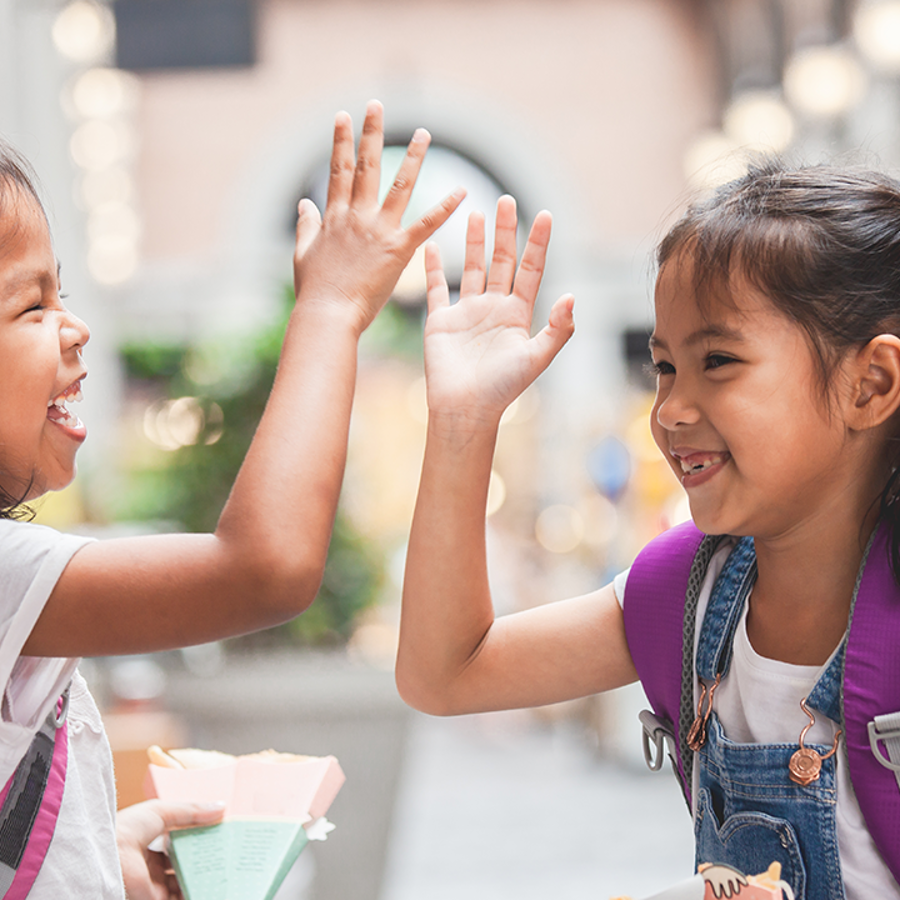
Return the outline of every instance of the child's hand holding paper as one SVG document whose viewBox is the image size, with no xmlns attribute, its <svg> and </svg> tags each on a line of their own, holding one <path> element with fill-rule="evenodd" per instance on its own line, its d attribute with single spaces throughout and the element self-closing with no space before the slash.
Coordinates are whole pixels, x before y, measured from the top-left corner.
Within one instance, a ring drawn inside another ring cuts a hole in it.
<svg viewBox="0 0 900 900">
<path fill-rule="evenodd" d="M 335 757 L 300 756 L 269 751 L 237 757 L 212 751 L 178 750 L 166 753 L 153 746 L 145 789 L 149 796 L 198 803 L 224 802 L 224 820 L 216 826 L 175 831 L 170 834 L 170 855 L 186 900 L 271 900 L 294 861 L 310 839 L 324 840 L 331 826 L 323 818 L 345 779 Z"/>
</svg>

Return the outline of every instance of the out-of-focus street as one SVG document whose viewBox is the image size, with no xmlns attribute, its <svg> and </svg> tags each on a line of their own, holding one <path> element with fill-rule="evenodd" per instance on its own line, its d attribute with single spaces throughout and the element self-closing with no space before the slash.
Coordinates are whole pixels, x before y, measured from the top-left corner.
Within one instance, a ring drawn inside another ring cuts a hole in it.
<svg viewBox="0 0 900 900">
<path fill-rule="evenodd" d="M 622 895 L 645 896 L 690 876 L 693 855 L 690 819 L 674 778 L 669 771 L 654 774 L 635 765 L 599 760 L 582 735 L 571 723 L 543 724 L 526 711 L 442 719 L 414 716 L 396 809 L 382 900 L 584 900 Z M 633 739 L 640 740 L 637 722 Z"/>
<path fill-rule="evenodd" d="M 639 899 L 691 875 L 693 856 L 690 818 L 671 770 L 651 774 L 642 760 L 637 712 L 645 703 L 637 685 L 612 694 L 599 736 L 571 706 L 437 719 L 412 711 L 397 696 L 392 672 L 348 658 L 345 653 L 306 653 L 225 658 L 220 670 L 203 678 L 190 674 L 170 658 L 166 676 L 165 705 L 186 730 L 183 739 L 192 745 L 242 754 L 270 746 L 281 750 L 337 757 L 348 779 L 327 815 L 338 827 L 324 844 L 310 844 L 278 895 L 278 900 L 500 900 L 607 898 L 627 894 Z M 126 773 L 118 771 L 121 790 Z"/>
</svg>

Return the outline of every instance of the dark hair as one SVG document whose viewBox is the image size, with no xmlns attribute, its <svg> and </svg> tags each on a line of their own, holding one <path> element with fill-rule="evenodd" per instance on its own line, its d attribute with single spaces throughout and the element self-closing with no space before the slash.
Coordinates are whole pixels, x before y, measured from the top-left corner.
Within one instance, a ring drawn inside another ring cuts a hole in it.
<svg viewBox="0 0 900 900">
<path fill-rule="evenodd" d="M 718 189 L 710 198 L 694 203 L 663 239 L 656 252 L 659 267 L 684 250 L 690 254 L 697 297 L 729 296 L 730 278 L 739 272 L 783 313 L 806 331 L 818 363 L 824 389 L 829 389 L 836 366 L 849 348 L 863 346 L 880 333 L 900 334 L 900 183 L 876 171 L 816 165 L 792 168 L 775 159 L 752 165 L 746 175 Z M 892 528 L 891 561 L 895 577 L 900 583 L 900 491 L 898 485 L 900 454 L 881 497 L 881 512 Z"/>
<path fill-rule="evenodd" d="M 15 201 L 17 195 L 23 192 L 36 203 L 43 212 L 43 206 L 36 187 L 36 178 L 28 162 L 0 137 L 0 219 L 4 216 L 9 208 Z M 25 519 L 33 517 L 33 511 L 23 505 L 33 482 L 29 482 L 18 497 L 0 487 L 0 519 Z"/>
</svg>

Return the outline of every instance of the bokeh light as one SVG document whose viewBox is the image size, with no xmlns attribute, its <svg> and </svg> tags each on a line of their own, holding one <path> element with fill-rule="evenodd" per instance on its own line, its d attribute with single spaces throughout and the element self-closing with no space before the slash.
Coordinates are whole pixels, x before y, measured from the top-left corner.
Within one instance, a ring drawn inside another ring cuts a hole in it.
<svg viewBox="0 0 900 900">
<path fill-rule="evenodd" d="M 855 40 L 860 50 L 869 61 L 880 70 L 890 74 L 900 74 L 900 3 L 895 0 L 884 0 L 884 2 L 861 3 L 855 15 L 853 24 Z"/>
<path fill-rule="evenodd" d="M 54 21 L 52 35 L 55 46 L 62 55 L 75 62 L 88 63 L 97 61 L 109 52 L 115 39 L 115 25 L 112 13 L 106 5 L 89 0 L 75 0 L 61 10 Z"/>
<path fill-rule="evenodd" d="M 585 532 L 584 522 L 579 512 L 573 507 L 563 504 L 557 504 L 545 508 L 539 515 L 535 524 L 535 535 L 541 546 L 553 553 L 562 554 L 568 553 L 577 548 L 583 539 Z"/>
<path fill-rule="evenodd" d="M 786 66 L 784 76 L 784 88 L 787 99 L 800 111 L 812 117 L 829 118 L 845 114 L 861 100 L 867 88 L 867 78 L 859 62 L 849 49 L 840 44 L 805 48 L 794 55 Z"/>
</svg>

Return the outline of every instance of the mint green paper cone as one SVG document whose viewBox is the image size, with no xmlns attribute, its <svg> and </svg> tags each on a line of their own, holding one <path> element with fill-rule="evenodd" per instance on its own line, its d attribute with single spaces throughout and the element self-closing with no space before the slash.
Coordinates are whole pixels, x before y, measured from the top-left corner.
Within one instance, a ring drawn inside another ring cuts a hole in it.
<svg viewBox="0 0 900 900">
<path fill-rule="evenodd" d="M 170 832 L 169 854 L 186 900 L 272 900 L 287 873 L 307 843 L 306 831 L 299 822 L 280 820 L 234 819 L 212 826 Z"/>
</svg>

